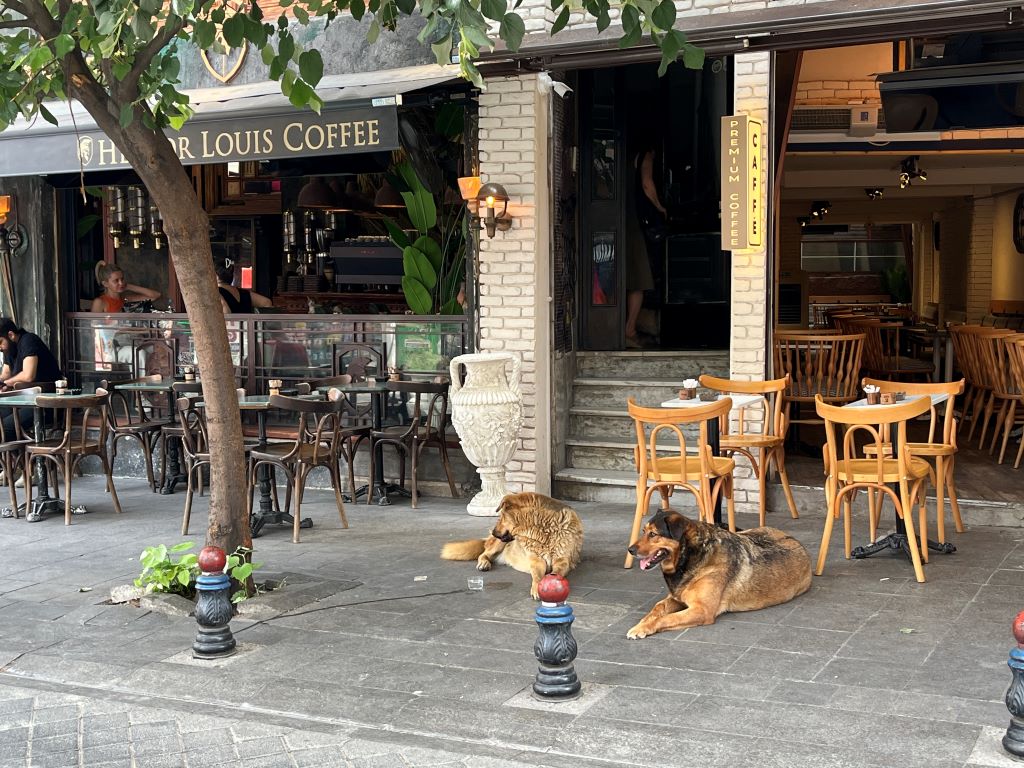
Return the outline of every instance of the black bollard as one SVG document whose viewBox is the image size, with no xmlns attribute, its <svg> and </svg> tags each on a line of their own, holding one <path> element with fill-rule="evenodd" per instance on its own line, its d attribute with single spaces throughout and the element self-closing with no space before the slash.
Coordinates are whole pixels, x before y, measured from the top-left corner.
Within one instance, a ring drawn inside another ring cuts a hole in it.
<svg viewBox="0 0 1024 768">
<path fill-rule="evenodd" d="M 580 697 L 581 686 L 572 663 L 577 654 L 577 644 L 571 632 L 571 625 L 574 620 L 572 607 L 564 602 L 569 595 L 569 584 L 564 577 L 554 574 L 549 574 L 541 580 L 538 589 L 542 602 L 536 611 L 536 620 L 540 629 L 540 634 L 535 644 L 534 653 L 540 663 L 533 687 L 534 694 L 544 701 L 566 701 Z"/>
<path fill-rule="evenodd" d="M 1015 617 L 1011 628 L 1018 647 L 1011 649 L 1008 662 L 1013 677 L 1005 696 L 1005 703 L 1011 715 L 1010 724 L 1002 740 L 1002 744 L 1005 750 L 1015 757 L 1024 759 L 1024 610 Z"/>
<path fill-rule="evenodd" d="M 204 547 L 197 558 L 203 574 L 197 580 L 197 599 L 195 611 L 196 621 L 200 626 L 193 644 L 193 657 L 201 659 L 216 659 L 230 656 L 236 652 L 236 642 L 229 626 L 234 610 L 230 600 L 230 577 L 223 571 L 227 560 L 224 551 L 215 547 Z"/>
</svg>

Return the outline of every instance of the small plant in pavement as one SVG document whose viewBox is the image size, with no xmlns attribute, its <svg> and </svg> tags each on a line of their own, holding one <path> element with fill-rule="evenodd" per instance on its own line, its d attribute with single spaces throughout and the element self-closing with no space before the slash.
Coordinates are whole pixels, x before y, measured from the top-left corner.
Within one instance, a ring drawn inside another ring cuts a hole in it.
<svg viewBox="0 0 1024 768">
<path fill-rule="evenodd" d="M 169 548 L 163 544 L 144 548 L 139 558 L 144 570 L 135 581 L 135 585 L 146 588 L 147 592 L 173 593 L 192 599 L 195 595 L 194 583 L 199 571 L 196 554 L 187 552 L 194 547 L 193 542 L 183 542 Z"/>
</svg>

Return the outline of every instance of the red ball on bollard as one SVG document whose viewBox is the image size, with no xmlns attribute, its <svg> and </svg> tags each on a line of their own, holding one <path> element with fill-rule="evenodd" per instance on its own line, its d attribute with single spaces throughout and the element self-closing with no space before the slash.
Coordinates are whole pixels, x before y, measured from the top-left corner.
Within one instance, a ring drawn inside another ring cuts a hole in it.
<svg viewBox="0 0 1024 768">
<path fill-rule="evenodd" d="M 538 591 L 540 598 L 543 602 L 554 603 L 559 603 L 563 602 L 567 599 L 570 590 L 568 581 L 564 577 L 557 574 L 548 574 L 542 578 L 538 586 Z"/>
<path fill-rule="evenodd" d="M 212 546 L 206 546 L 200 552 L 197 559 L 198 564 L 204 573 L 212 573 L 223 572 L 226 562 L 226 554 L 222 549 Z"/>
</svg>

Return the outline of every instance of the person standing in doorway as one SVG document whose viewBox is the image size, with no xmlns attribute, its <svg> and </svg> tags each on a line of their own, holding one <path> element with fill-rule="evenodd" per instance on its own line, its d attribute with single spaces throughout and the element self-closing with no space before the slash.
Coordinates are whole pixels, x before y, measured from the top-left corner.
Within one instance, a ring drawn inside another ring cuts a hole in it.
<svg viewBox="0 0 1024 768">
<path fill-rule="evenodd" d="M 643 304 L 645 292 L 654 288 L 651 260 L 661 253 L 661 247 L 666 231 L 667 210 L 660 200 L 658 178 L 658 153 L 653 146 L 647 145 L 634 157 L 634 183 L 631 189 L 632 216 L 628 218 L 626 243 L 627 249 L 625 342 L 627 349 L 636 349 L 644 346 L 638 334 L 637 323 Z"/>
</svg>

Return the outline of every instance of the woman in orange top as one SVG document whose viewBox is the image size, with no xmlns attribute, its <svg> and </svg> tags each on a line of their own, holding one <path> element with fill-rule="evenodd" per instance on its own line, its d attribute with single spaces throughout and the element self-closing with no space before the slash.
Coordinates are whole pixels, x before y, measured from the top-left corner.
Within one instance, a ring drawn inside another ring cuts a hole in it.
<svg viewBox="0 0 1024 768">
<path fill-rule="evenodd" d="M 96 268 L 96 279 L 104 288 L 104 293 L 93 300 L 90 311 L 94 312 L 111 313 L 121 312 L 126 301 L 155 300 L 161 295 L 158 291 L 131 284 L 126 283 L 123 270 L 115 264 L 101 261 Z"/>
</svg>

